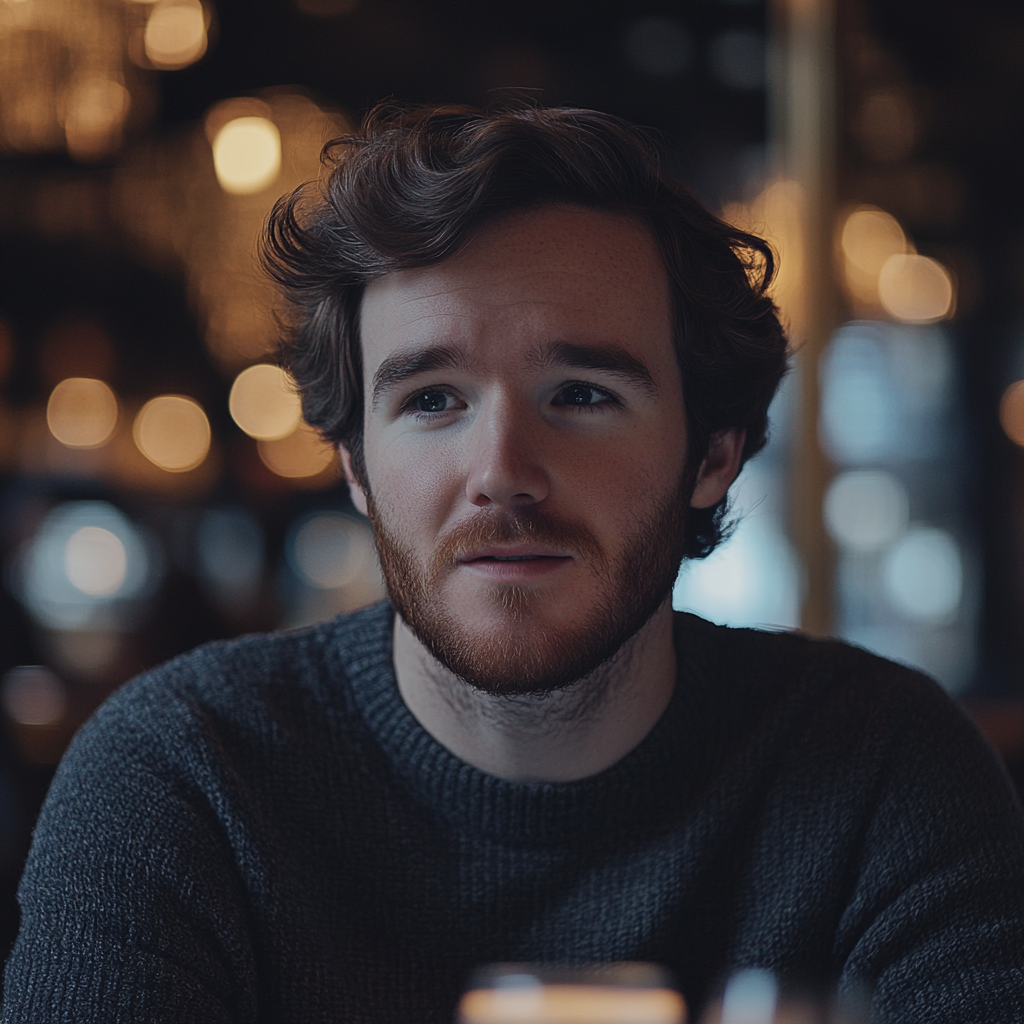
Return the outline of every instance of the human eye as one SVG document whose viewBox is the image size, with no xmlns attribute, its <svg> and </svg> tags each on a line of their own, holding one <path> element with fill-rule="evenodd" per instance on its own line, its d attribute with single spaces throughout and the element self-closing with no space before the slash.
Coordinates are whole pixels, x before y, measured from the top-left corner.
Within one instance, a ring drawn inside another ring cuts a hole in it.
<svg viewBox="0 0 1024 1024">
<path fill-rule="evenodd" d="M 553 405 L 572 407 L 580 409 L 594 410 L 600 406 L 609 406 L 621 404 L 616 396 L 606 389 L 582 382 L 570 382 L 563 385 L 556 393 L 552 401 Z"/>
<path fill-rule="evenodd" d="M 427 418 L 451 411 L 458 406 L 456 397 L 449 391 L 442 388 L 432 388 L 418 392 L 410 397 L 404 404 L 404 411 Z"/>
</svg>

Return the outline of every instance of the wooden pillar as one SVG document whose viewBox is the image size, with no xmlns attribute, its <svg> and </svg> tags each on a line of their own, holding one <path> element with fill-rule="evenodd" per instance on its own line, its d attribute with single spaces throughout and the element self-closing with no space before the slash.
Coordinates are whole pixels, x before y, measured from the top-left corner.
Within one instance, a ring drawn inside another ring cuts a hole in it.
<svg viewBox="0 0 1024 1024">
<path fill-rule="evenodd" d="M 835 554 L 822 520 L 822 502 L 832 471 L 818 440 L 819 389 L 818 368 L 820 356 L 839 320 L 833 237 L 835 221 L 836 111 L 836 0 L 772 0 L 772 70 L 770 84 L 770 144 L 777 171 L 795 186 L 800 199 L 800 282 L 787 307 L 798 394 L 790 472 L 789 499 L 791 534 L 804 568 L 805 590 L 801 613 L 801 628 L 813 634 L 828 634 L 833 628 Z"/>
</svg>

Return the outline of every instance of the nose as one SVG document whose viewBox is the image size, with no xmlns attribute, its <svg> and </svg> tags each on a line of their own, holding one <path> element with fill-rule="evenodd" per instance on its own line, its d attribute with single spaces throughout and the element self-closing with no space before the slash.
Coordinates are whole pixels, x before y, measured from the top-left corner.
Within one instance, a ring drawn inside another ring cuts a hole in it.
<svg viewBox="0 0 1024 1024">
<path fill-rule="evenodd" d="M 544 465 L 538 427 L 525 408 L 516 409 L 511 401 L 502 401 L 477 418 L 468 431 L 466 456 L 467 460 L 466 495 L 470 502 L 479 507 L 494 505 L 512 507 L 537 503 L 544 500 L 550 492 L 550 478 Z"/>
</svg>

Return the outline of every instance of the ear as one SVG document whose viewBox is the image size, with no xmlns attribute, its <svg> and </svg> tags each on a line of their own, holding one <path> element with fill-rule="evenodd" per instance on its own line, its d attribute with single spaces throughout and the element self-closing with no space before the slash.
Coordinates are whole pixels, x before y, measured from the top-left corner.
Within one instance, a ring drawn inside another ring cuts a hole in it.
<svg viewBox="0 0 1024 1024">
<path fill-rule="evenodd" d="M 746 431 L 739 429 L 728 429 L 713 435 L 710 441 L 708 452 L 700 466 L 690 504 L 693 508 L 708 508 L 714 506 L 723 499 L 739 472 Z"/>
<path fill-rule="evenodd" d="M 343 445 L 338 445 L 343 470 L 353 504 L 358 511 L 365 516 L 368 514 L 367 498 L 364 490 L 353 472 L 351 452 Z"/>
</svg>

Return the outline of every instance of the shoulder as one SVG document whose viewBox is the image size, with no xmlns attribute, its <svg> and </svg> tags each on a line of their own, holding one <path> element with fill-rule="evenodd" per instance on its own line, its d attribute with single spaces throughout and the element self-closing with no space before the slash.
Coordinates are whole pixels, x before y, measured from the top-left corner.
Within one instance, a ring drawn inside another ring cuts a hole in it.
<svg viewBox="0 0 1024 1024">
<path fill-rule="evenodd" d="M 351 711 L 351 682 L 363 672 L 390 665 L 390 608 L 387 604 L 380 604 L 301 630 L 248 635 L 231 640 L 208 643 L 144 673 L 124 685 L 107 700 L 81 730 L 68 754 L 73 757 L 95 747 L 147 749 L 153 754 L 193 737 L 205 736 L 208 742 L 228 735 L 270 738 L 282 731 L 293 732 L 295 727 L 348 716 Z"/>
<path fill-rule="evenodd" d="M 819 761 L 842 760 L 844 754 L 874 761 L 879 768 L 896 760 L 915 761 L 923 765 L 942 759 L 947 763 L 971 763 L 988 775 L 997 762 L 991 748 L 962 709 L 934 679 L 919 671 L 837 639 L 811 637 L 802 633 L 717 626 L 692 615 L 681 615 L 677 631 L 714 650 L 718 696 L 724 721 L 747 721 L 751 730 L 782 737 Z"/>
<path fill-rule="evenodd" d="M 723 674 L 757 681 L 764 685 L 774 682 L 794 696 L 797 690 L 809 691 L 821 699 L 858 695 L 897 704 L 924 702 L 952 703 L 943 688 L 923 672 L 880 656 L 860 647 L 838 639 L 813 637 L 798 631 L 728 627 L 716 625 L 689 613 L 677 613 L 677 630 L 682 636 L 696 638 L 715 649 L 716 660 Z"/>
</svg>

